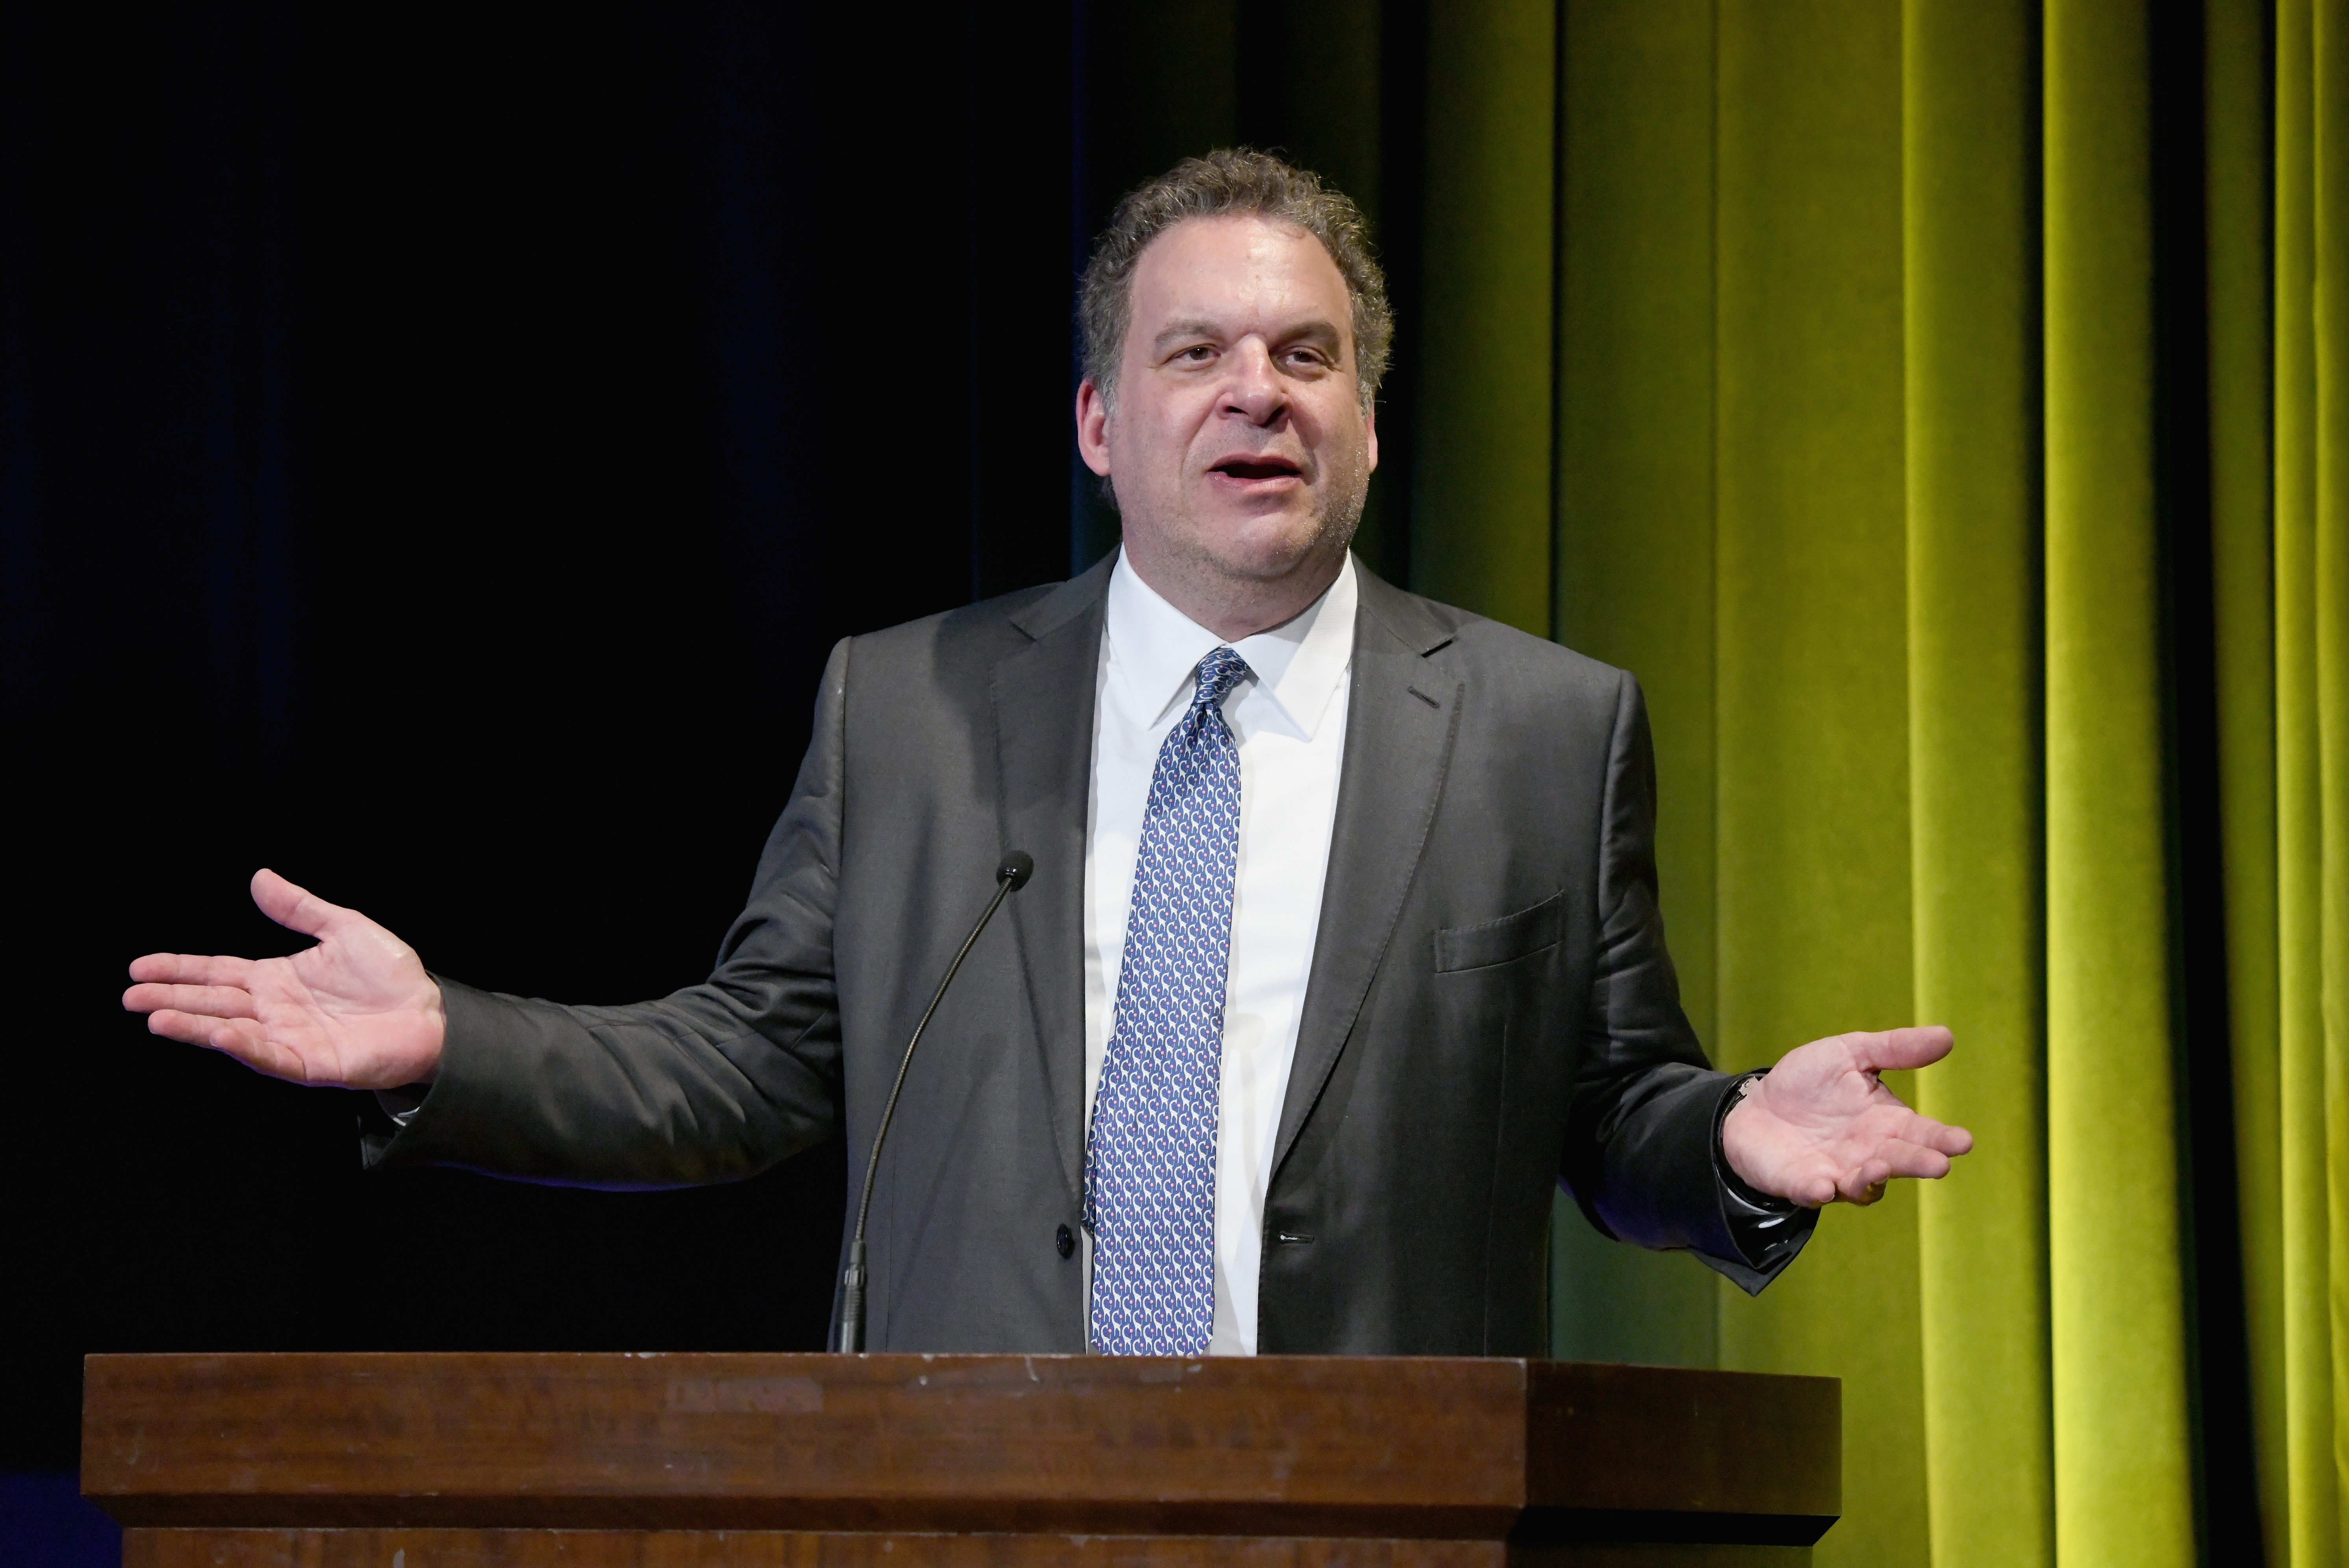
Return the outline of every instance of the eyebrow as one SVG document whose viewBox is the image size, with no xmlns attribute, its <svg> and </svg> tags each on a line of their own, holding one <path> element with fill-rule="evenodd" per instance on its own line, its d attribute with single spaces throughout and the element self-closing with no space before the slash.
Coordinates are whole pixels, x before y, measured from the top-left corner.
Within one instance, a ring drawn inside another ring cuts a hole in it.
<svg viewBox="0 0 2349 1568">
<path fill-rule="evenodd" d="M 1171 323 L 1152 339 L 1154 352 L 1159 352 L 1184 339 L 1196 337 L 1220 337 L 1220 329 L 1216 324 L 1202 318 L 1188 318 Z M 1317 318 L 1290 327 L 1277 337 L 1277 342 L 1316 341 L 1335 347 L 1342 344 L 1343 337 L 1335 325 L 1326 319 Z"/>
</svg>

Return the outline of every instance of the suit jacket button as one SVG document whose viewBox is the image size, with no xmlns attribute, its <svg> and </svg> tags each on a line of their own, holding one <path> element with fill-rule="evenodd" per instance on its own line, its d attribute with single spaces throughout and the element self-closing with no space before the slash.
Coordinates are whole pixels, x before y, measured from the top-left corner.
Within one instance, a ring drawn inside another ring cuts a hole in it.
<svg viewBox="0 0 2349 1568">
<path fill-rule="evenodd" d="M 1075 1251 L 1075 1239 L 1070 1228 L 1065 1223 L 1058 1226 L 1055 1241 L 1056 1251 L 1062 1259 L 1070 1258 Z"/>
</svg>

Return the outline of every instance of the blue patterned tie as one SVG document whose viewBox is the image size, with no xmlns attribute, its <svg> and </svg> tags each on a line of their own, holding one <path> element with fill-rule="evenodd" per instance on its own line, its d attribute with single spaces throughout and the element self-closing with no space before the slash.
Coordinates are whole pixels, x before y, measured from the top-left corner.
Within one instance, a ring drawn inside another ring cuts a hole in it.
<svg viewBox="0 0 2349 1568">
<path fill-rule="evenodd" d="M 1213 1326 L 1215 1199 L 1221 1053 L 1241 794 L 1240 759 L 1219 704 L 1250 669 L 1234 649 L 1218 647 L 1198 664 L 1194 702 L 1165 738 L 1155 763 L 1141 835 L 1113 1027 L 1097 1093 L 1087 1153 L 1087 1223 L 1093 1234 L 1091 1336 L 1093 1349 L 1107 1354 L 1195 1355 L 1206 1353 Z"/>
</svg>

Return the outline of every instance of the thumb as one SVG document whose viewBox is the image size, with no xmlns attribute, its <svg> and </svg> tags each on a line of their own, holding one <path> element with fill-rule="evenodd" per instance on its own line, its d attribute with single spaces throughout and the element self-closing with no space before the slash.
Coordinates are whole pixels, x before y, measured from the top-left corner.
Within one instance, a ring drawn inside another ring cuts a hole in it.
<svg viewBox="0 0 2349 1568">
<path fill-rule="evenodd" d="M 1880 1071 L 1910 1069 L 1926 1065 L 1946 1057 L 1954 1046 L 1953 1033 L 1942 1025 L 1905 1027 L 1881 1033 L 1855 1033 L 1847 1037 L 1858 1064 L 1866 1069 Z"/>
<path fill-rule="evenodd" d="M 308 936 L 320 937 L 335 919 L 347 911 L 318 898 L 271 870 L 264 867 L 255 872 L 251 883 L 252 898 L 264 915 L 281 926 Z"/>
</svg>

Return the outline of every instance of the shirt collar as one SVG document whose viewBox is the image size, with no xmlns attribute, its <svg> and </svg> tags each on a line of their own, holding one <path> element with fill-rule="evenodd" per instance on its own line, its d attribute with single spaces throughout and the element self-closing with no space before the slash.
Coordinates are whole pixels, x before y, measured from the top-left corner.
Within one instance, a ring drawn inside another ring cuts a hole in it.
<svg viewBox="0 0 2349 1568">
<path fill-rule="evenodd" d="M 1232 643 L 1255 675 L 1240 691 L 1254 690 L 1271 703 L 1270 723 L 1309 742 L 1324 719 L 1350 661 L 1358 595 L 1354 563 L 1350 552 L 1337 578 L 1312 605 L 1283 625 Z M 1105 628 L 1112 663 L 1135 710 L 1160 722 L 1192 698 L 1196 665 L 1223 640 L 1176 609 L 1134 573 L 1121 550 L 1108 589 Z"/>
</svg>

